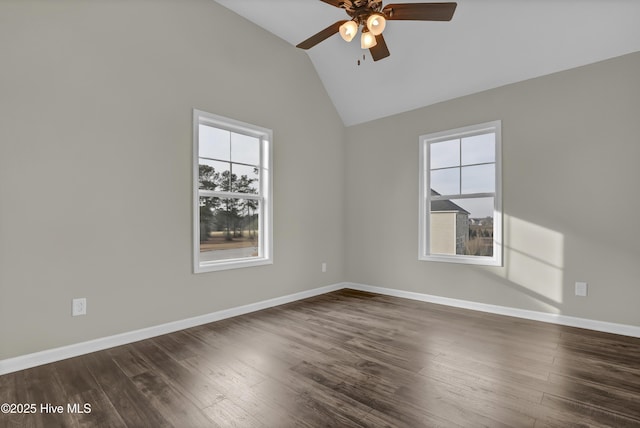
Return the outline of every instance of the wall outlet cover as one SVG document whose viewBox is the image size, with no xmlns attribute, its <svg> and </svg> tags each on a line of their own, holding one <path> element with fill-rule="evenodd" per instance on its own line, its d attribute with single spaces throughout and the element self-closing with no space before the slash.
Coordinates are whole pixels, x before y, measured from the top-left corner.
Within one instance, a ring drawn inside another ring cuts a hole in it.
<svg viewBox="0 0 640 428">
<path fill-rule="evenodd" d="M 72 316 L 86 315 L 86 298 L 76 298 L 72 300 Z"/>
<path fill-rule="evenodd" d="M 582 297 L 586 297 L 588 292 L 588 284 L 585 282 L 576 282 L 575 285 L 575 295 L 578 296 Z"/>
</svg>

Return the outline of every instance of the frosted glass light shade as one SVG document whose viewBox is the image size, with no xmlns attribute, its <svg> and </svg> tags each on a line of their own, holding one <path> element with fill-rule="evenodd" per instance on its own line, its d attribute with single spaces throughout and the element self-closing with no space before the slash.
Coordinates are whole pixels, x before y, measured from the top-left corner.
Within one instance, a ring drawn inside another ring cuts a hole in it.
<svg viewBox="0 0 640 428">
<path fill-rule="evenodd" d="M 356 34 L 358 29 L 358 25 L 353 21 L 348 21 L 343 24 L 339 27 L 339 31 L 341 36 L 345 41 L 349 42 L 354 38 Z"/>
<path fill-rule="evenodd" d="M 361 48 L 364 49 L 368 49 L 373 47 L 376 46 L 377 42 L 375 36 L 371 32 L 367 31 L 362 33 L 361 42 Z"/>
<path fill-rule="evenodd" d="M 371 33 L 375 36 L 380 35 L 384 30 L 386 26 L 386 19 L 381 14 L 375 13 L 368 17 L 366 23 L 367 27 Z"/>
</svg>

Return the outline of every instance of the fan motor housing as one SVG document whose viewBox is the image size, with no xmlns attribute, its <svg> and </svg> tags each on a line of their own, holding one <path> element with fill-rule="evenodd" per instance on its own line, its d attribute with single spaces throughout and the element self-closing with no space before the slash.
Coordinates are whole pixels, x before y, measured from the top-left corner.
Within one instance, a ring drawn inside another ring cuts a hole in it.
<svg viewBox="0 0 640 428">
<path fill-rule="evenodd" d="M 371 15 L 371 14 L 376 12 L 381 14 L 382 6 L 382 0 L 346 0 L 341 3 L 340 7 L 344 8 L 348 15 L 355 19 L 360 21 Z"/>
</svg>

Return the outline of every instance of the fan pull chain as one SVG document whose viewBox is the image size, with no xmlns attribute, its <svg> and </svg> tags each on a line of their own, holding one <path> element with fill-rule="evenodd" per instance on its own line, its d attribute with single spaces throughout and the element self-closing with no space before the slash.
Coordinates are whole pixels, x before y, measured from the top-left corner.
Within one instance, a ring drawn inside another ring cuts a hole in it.
<svg viewBox="0 0 640 428">
<path fill-rule="evenodd" d="M 362 61 L 358 59 L 357 61 L 357 65 L 360 66 L 361 62 Z M 366 58 L 364 54 L 363 54 L 362 59 L 363 63 L 365 59 Z"/>
</svg>

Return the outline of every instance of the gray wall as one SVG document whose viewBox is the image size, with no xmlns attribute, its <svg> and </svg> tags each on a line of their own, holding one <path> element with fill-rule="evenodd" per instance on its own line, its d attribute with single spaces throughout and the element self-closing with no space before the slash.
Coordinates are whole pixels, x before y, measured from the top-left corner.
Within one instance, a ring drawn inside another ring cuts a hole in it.
<svg viewBox="0 0 640 428">
<path fill-rule="evenodd" d="M 638 186 L 640 182 L 640 53 L 630 55 L 464 97 L 347 129 L 347 203 L 346 232 L 347 280 L 361 283 L 472 301 L 640 326 L 640 238 Z M 503 201 L 505 216 L 505 268 L 493 268 L 418 261 L 418 135 L 480 123 L 501 118 L 503 129 Z M 590 289 L 588 298 L 574 297 L 574 281 L 588 281 Z"/>
<path fill-rule="evenodd" d="M 9 1 L 0 4 L 0 360 L 15 356 L 195 316 L 342 281 L 343 277 L 344 128 L 306 54 L 209 0 L 97 1 Z M 192 112 L 195 108 L 274 129 L 274 199 L 275 265 L 196 275 L 192 274 L 191 188 Z M 88 316 L 71 318 L 71 298 L 88 297 Z M 328 273 L 320 273 L 322 261 L 328 262 Z"/>
</svg>

